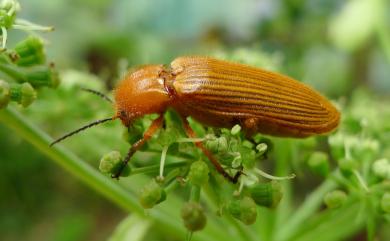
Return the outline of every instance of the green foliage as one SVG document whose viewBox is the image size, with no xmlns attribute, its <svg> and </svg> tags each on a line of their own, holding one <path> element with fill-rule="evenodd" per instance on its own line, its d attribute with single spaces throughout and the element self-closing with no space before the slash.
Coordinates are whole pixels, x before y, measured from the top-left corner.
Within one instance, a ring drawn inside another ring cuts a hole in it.
<svg viewBox="0 0 390 241">
<path fill-rule="evenodd" d="M 224 7 L 209 1 L 163 1 L 159 4 L 142 1 L 89 1 L 85 3 L 69 4 L 64 0 L 54 1 L 35 0 L 22 2 L 25 17 L 57 24 L 57 31 L 43 38 L 30 30 L 53 30 L 19 19 L 20 5 L 15 1 L 3 1 L 0 5 L 1 46 L 0 63 L 0 122 L 13 131 L 1 128 L 1 179 L 0 192 L 6 194 L 1 202 L 0 230 L 6 240 L 22 240 L 46 226 L 48 240 L 104 240 L 123 216 L 117 213 L 114 204 L 135 215 L 125 219 L 112 236 L 112 240 L 126 240 L 130 236 L 136 240 L 182 240 L 188 232 L 198 231 L 191 236 L 193 240 L 227 240 L 234 236 L 238 240 L 321 240 L 325 241 L 344 240 L 367 233 L 367 240 L 387 240 L 389 225 L 390 131 L 389 86 L 390 40 L 386 1 L 353 0 L 342 3 L 331 1 L 291 1 L 253 5 L 239 1 L 223 1 Z M 343 115 L 338 131 L 327 136 L 298 140 L 266 137 L 259 134 L 248 140 L 239 124 L 231 129 L 206 128 L 190 118 L 190 123 L 199 138 L 187 138 L 182 128 L 180 117 L 171 109 L 164 115 L 165 125 L 131 160 L 119 182 L 108 177 L 120 167 L 129 145 L 140 139 L 156 115 L 145 116 L 126 129 L 118 122 L 91 129 L 62 144 L 85 161 L 61 147 L 49 148 L 50 136 L 58 136 L 87 122 L 115 114 L 113 108 L 96 97 L 79 91 L 80 86 L 106 91 L 112 88 L 129 66 L 154 63 L 168 63 L 177 56 L 194 53 L 209 55 L 281 72 L 301 80 L 334 100 Z M 78 188 L 78 183 L 72 183 L 69 173 L 114 203 L 110 206 L 90 194 L 75 202 L 82 207 L 69 217 L 63 206 L 87 192 Z M 234 185 L 220 175 L 196 146 L 194 142 L 202 142 L 231 176 L 243 171 L 238 183 Z M 68 173 L 60 174 L 33 150 L 47 156 L 61 165 Z M 70 196 L 56 190 L 50 194 L 42 192 L 52 186 L 65 186 Z M 27 140 L 34 148 L 19 143 L 21 138 Z M 55 215 L 64 221 L 53 223 L 51 217 Z M 18 35 L 18 29 L 29 30 L 27 35 Z M 55 59 L 60 72 L 47 59 Z M 297 179 L 286 180 L 293 172 Z M 97 165 L 103 174 L 96 172 Z M 39 219 L 46 213 L 46 220 Z M 39 125 L 43 132 L 31 123 Z M 19 206 L 27 206 L 21 212 Z"/>
<path fill-rule="evenodd" d="M 19 2 L 10 0 L 12 1 L 2 1 L 0 7 L 0 24 L 2 36 L 2 50 L 0 53 L 0 71 L 7 75 L 6 80 L 0 80 L 0 108 L 6 107 L 9 101 L 13 101 L 26 108 L 35 101 L 37 94 L 35 88 L 48 87 L 54 88 L 58 86 L 59 82 L 58 74 L 53 64 L 47 65 L 45 64 L 46 57 L 44 51 L 43 41 L 38 37 L 31 35 L 16 44 L 15 48 L 10 50 L 5 49 L 7 40 L 7 29 L 17 28 L 21 26 L 26 30 L 35 30 L 35 25 L 30 23 L 23 25 L 17 24 L 18 20 L 16 16 L 20 8 Z"/>
</svg>

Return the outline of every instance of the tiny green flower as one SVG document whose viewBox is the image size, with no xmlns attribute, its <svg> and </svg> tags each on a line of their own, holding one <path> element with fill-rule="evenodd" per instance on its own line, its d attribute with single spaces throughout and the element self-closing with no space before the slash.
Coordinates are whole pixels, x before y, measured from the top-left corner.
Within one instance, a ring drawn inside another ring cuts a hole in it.
<svg viewBox="0 0 390 241">
<path fill-rule="evenodd" d="M 226 152 L 228 149 L 228 142 L 226 138 L 227 137 L 222 136 L 217 139 L 218 143 L 218 152 Z"/>
<path fill-rule="evenodd" d="M 355 160 L 342 158 L 343 159 L 338 160 L 338 165 L 342 174 L 346 177 L 350 177 L 353 173 L 353 171 L 357 168 L 357 164 L 358 164 Z"/>
<path fill-rule="evenodd" d="M 45 62 L 45 56 L 43 43 L 41 39 L 37 37 L 33 36 L 29 36 L 29 37 L 22 41 L 17 44 L 14 49 L 17 55 L 16 61 L 15 61 L 18 66 L 28 66 L 44 64 Z"/>
<path fill-rule="evenodd" d="M 310 169 L 316 174 L 320 175 L 324 177 L 328 175 L 330 167 L 329 168 L 329 163 L 327 154 L 323 152 L 313 152 L 309 158 L 307 163 Z"/>
<path fill-rule="evenodd" d="M 253 199 L 258 205 L 267 207 L 271 208 L 275 208 L 279 203 L 283 195 L 281 186 L 279 182 L 275 181 L 270 181 L 272 182 L 262 183 L 258 183 L 250 187 L 249 186 L 249 191 Z"/>
<path fill-rule="evenodd" d="M 145 185 L 141 191 L 139 196 L 139 200 L 141 204 L 145 209 L 149 209 L 153 207 L 157 204 L 165 200 L 166 196 L 162 187 L 154 180 L 151 181 L 151 182 Z"/>
<path fill-rule="evenodd" d="M 4 80 L 0 80 L 0 109 L 6 107 L 8 105 L 10 98 L 10 88 L 9 84 L 5 81 Z"/>
<path fill-rule="evenodd" d="M 117 151 L 111 151 L 103 156 L 100 161 L 99 168 L 99 170 L 103 173 L 109 174 L 113 174 L 117 173 L 122 166 L 123 165 L 121 153 Z M 121 174 L 122 177 L 126 177 L 126 176 L 130 175 L 131 170 L 129 166 L 127 164 L 122 171 Z"/>
<path fill-rule="evenodd" d="M 36 92 L 32 86 L 28 83 L 24 83 L 20 84 L 15 84 L 11 86 L 10 91 L 10 96 L 11 100 L 16 102 L 20 104 L 24 107 L 28 107 L 36 98 Z"/>
<path fill-rule="evenodd" d="M 333 209 L 341 207 L 347 199 L 347 194 L 343 191 L 339 190 L 335 190 L 326 194 L 324 198 L 324 202 L 327 207 Z"/>
<path fill-rule="evenodd" d="M 241 145 L 247 148 L 252 149 L 254 146 L 254 144 L 247 140 L 243 140 L 245 141 L 242 141 Z"/>
<path fill-rule="evenodd" d="M 257 145 L 256 148 L 257 151 L 259 155 L 262 155 L 267 151 L 268 147 L 266 143 L 261 143 Z"/>
<path fill-rule="evenodd" d="M 206 183 L 208 182 L 209 176 L 209 169 L 207 164 L 203 161 L 196 161 L 192 163 L 190 169 L 188 176 L 189 182 L 194 185 L 201 186 Z"/>
<path fill-rule="evenodd" d="M 368 161 L 372 160 L 379 151 L 379 147 L 380 145 L 378 141 L 378 140 L 373 139 L 369 139 L 367 138 L 360 142 L 358 150 L 355 150 L 356 156 L 357 156 L 363 161 Z"/>
<path fill-rule="evenodd" d="M 377 160 L 373 163 L 372 167 L 373 173 L 377 176 L 381 178 L 389 178 L 390 180 L 390 162 L 388 159 L 384 158 Z"/>
<path fill-rule="evenodd" d="M 14 23 L 16 15 L 16 12 L 20 10 L 20 6 L 18 2 L 17 1 L 7 0 L 3 0 L 0 4 L 0 27 L 3 27 L 7 29 L 11 28 Z"/>
<path fill-rule="evenodd" d="M 390 214 L 390 192 L 387 192 L 382 196 L 380 205 L 382 210 L 385 212 Z"/>
<path fill-rule="evenodd" d="M 51 66 L 39 66 L 32 68 L 25 71 L 25 75 L 26 81 L 30 83 L 35 87 L 41 87 L 45 86 L 54 88 L 57 87 L 60 81 L 58 72 Z"/>
<path fill-rule="evenodd" d="M 244 146 L 241 146 L 239 149 L 239 151 L 241 154 L 242 163 L 246 168 L 250 169 L 254 167 L 256 163 L 256 153 L 254 150 Z"/>
<path fill-rule="evenodd" d="M 210 139 L 205 142 L 205 147 L 213 153 L 217 153 L 218 152 L 219 142 L 218 144 L 218 139 L 216 138 L 212 139 Z"/>
<path fill-rule="evenodd" d="M 239 134 L 241 130 L 241 126 L 239 125 L 235 125 L 231 130 L 231 134 L 234 135 L 238 135 Z"/>
<path fill-rule="evenodd" d="M 229 145 L 228 143 L 229 149 L 229 151 L 232 152 L 237 152 L 239 147 L 239 143 L 237 139 L 232 138 L 232 139 L 229 140 Z"/>
<path fill-rule="evenodd" d="M 202 230 L 205 226 L 207 221 L 203 208 L 201 207 L 199 203 L 193 202 L 189 202 L 184 204 L 181 210 L 181 216 L 183 220 L 185 226 L 188 230 L 193 232 L 194 231 Z"/>
<path fill-rule="evenodd" d="M 226 137 L 224 136 L 219 137 L 217 138 L 213 135 L 212 134 L 208 134 L 205 138 L 206 138 L 205 145 L 207 149 L 216 154 L 217 153 L 222 154 L 220 153 L 224 153 L 228 151 L 228 141 Z"/>
<path fill-rule="evenodd" d="M 242 199 L 230 201 L 227 208 L 230 214 L 235 218 L 241 221 L 245 224 L 248 225 L 252 224 L 256 221 L 257 213 L 257 207 L 255 201 L 251 198 L 246 196 L 242 198 Z"/>
<path fill-rule="evenodd" d="M 339 132 L 329 137 L 328 141 L 331 148 L 331 152 L 334 159 L 340 159 L 344 157 L 345 155 L 345 145 L 344 143 L 346 138 L 344 134 L 342 134 Z"/>
</svg>

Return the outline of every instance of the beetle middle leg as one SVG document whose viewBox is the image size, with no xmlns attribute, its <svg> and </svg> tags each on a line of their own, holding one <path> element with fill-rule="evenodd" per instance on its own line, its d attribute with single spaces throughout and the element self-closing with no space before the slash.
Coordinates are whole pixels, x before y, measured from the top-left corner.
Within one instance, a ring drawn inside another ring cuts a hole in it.
<svg viewBox="0 0 390 241">
<path fill-rule="evenodd" d="M 237 183 L 238 179 L 242 173 L 242 169 L 238 170 L 236 174 L 234 176 L 230 176 L 221 165 L 218 161 L 212 154 L 209 150 L 206 149 L 202 143 L 203 142 L 195 142 L 194 144 L 204 153 L 214 166 L 218 172 L 234 184 Z M 184 117 L 182 115 L 182 120 L 184 129 L 187 135 L 191 138 L 195 138 L 197 137 L 195 133 L 191 127 L 190 126 L 188 120 Z"/>
<path fill-rule="evenodd" d="M 124 160 L 123 161 L 121 166 L 117 172 L 110 177 L 114 178 L 118 179 L 126 165 L 127 165 L 131 158 L 134 154 L 137 151 L 152 137 L 154 133 L 161 128 L 164 122 L 164 116 L 165 115 L 161 114 L 160 115 L 157 119 L 153 120 L 152 124 L 149 127 L 145 132 L 142 138 L 136 142 L 130 147 L 128 152 Z"/>
</svg>

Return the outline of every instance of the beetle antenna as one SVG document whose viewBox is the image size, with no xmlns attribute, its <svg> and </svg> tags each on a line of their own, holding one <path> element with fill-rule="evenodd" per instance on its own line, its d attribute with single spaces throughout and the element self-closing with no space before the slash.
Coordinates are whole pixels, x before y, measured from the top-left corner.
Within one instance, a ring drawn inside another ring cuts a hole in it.
<svg viewBox="0 0 390 241">
<path fill-rule="evenodd" d="M 94 94 L 111 103 L 113 103 L 113 102 L 108 96 L 103 93 L 96 90 L 91 89 L 83 87 L 81 87 L 81 90 Z"/>
<path fill-rule="evenodd" d="M 65 135 L 59 138 L 51 143 L 50 146 L 52 146 L 57 143 L 60 142 L 65 139 L 84 130 L 99 124 L 104 123 L 108 121 L 114 120 L 118 117 L 114 116 L 116 117 L 112 117 L 95 121 L 84 126 Z"/>
</svg>

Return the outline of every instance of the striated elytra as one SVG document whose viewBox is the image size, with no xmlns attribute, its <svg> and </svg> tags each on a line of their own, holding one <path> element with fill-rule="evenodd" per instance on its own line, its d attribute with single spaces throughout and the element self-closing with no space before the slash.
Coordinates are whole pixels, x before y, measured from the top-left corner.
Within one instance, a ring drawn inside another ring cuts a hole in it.
<svg viewBox="0 0 390 241">
<path fill-rule="evenodd" d="M 133 120 L 146 114 L 155 113 L 163 113 L 168 107 L 172 107 L 184 117 L 190 116 L 202 123 L 209 126 L 230 128 L 239 123 L 248 134 L 260 133 L 288 137 L 303 137 L 330 132 L 338 126 L 340 115 L 336 108 L 324 97 L 309 87 L 289 77 L 250 66 L 215 59 L 207 57 L 178 57 L 169 66 L 159 65 L 153 65 L 145 66 L 127 75 L 115 90 L 115 97 L 117 117 L 126 125 L 130 125 Z"/>
</svg>

